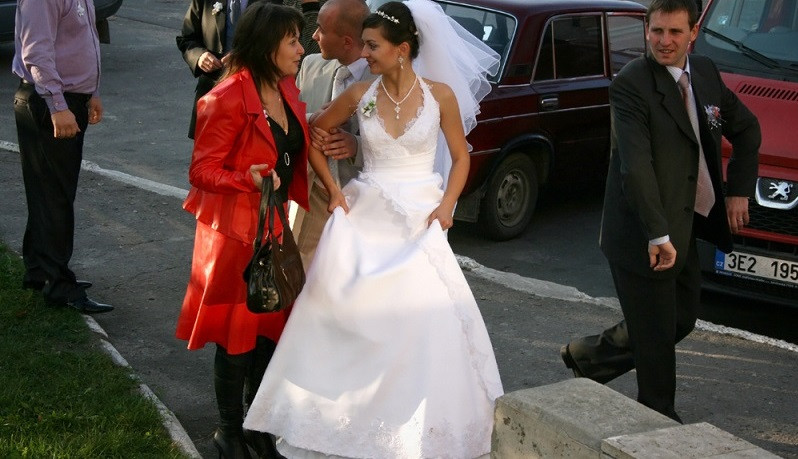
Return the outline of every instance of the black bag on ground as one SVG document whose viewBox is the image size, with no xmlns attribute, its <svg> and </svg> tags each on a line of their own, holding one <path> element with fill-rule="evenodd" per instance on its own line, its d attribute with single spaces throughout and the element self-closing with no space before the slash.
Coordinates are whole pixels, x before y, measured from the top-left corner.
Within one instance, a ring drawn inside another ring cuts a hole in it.
<svg viewBox="0 0 798 459">
<path fill-rule="evenodd" d="M 254 243 L 254 254 L 244 272 L 244 279 L 247 284 L 247 308 L 254 313 L 266 313 L 279 311 L 291 305 L 299 294 L 305 282 L 305 274 L 300 254 L 289 225 L 283 204 L 279 202 L 274 190 L 272 178 L 268 176 L 263 178 L 257 233 Z M 276 212 L 279 216 L 283 226 L 282 239 L 274 234 L 274 216 Z M 263 236 L 265 221 L 268 212 L 268 232 L 265 238 Z"/>
</svg>

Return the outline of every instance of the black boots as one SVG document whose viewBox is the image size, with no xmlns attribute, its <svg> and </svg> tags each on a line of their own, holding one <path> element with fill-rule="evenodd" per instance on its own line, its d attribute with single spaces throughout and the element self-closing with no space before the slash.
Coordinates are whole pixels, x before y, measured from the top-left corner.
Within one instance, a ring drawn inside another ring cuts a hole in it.
<svg viewBox="0 0 798 459">
<path fill-rule="evenodd" d="M 247 378 L 244 397 L 247 407 L 250 407 L 256 395 L 267 366 L 275 350 L 276 344 L 267 338 L 258 336 L 255 349 L 252 352 L 252 357 Z M 244 436 L 246 441 L 254 450 L 260 459 L 277 459 L 282 457 L 278 452 L 270 435 L 263 432 L 244 429 Z"/>
<path fill-rule="evenodd" d="M 220 426 L 214 434 L 213 441 L 219 452 L 219 457 L 227 459 L 251 459 L 250 454 L 244 439 L 242 426 L 243 420 L 243 393 L 245 380 L 247 373 L 250 353 L 239 355 L 229 355 L 222 346 L 217 346 L 214 364 L 214 383 L 218 408 L 220 416 Z"/>
<path fill-rule="evenodd" d="M 248 444 L 256 452 L 258 458 L 273 459 L 281 458 L 275 447 L 270 435 L 264 432 L 244 430 L 242 426 L 244 417 L 244 399 L 247 406 L 251 405 L 275 348 L 275 343 L 264 337 L 258 337 L 255 349 L 245 354 L 229 355 L 223 347 L 217 345 L 214 366 L 214 382 L 218 408 L 220 415 L 220 426 L 214 434 L 213 440 L 221 458 L 232 459 L 251 459 Z"/>
</svg>

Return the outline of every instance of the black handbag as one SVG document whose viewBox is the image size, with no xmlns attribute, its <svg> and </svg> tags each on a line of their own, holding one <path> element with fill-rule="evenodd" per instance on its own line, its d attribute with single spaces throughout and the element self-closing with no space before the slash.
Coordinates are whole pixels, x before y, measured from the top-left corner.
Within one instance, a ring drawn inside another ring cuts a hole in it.
<svg viewBox="0 0 798 459">
<path fill-rule="evenodd" d="M 300 254 L 286 217 L 283 203 L 279 202 L 273 187 L 272 177 L 268 176 L 263 178 L 258 222 L 257 235 L 254 241 L 254 254 L 244 272 L 244 279 L 247 284 L 247 308 L 254 313 L 267 313 L 279 311 L 292 305 L 305 283 L 305 274 Z M 274 234 L 274 216 L 276 212 L 279 216 L 283 226 L 282 239 Z M 264 239 L 263 235 L 265 222 L 268 211 L 268 233 Z"/>
</svg>

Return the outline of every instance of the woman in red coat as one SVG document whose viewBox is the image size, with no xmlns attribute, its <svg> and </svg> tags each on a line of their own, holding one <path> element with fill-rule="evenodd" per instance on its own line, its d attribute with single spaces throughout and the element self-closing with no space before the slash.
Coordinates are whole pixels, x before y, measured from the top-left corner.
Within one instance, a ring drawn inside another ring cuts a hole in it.
<svg viewBox="0 0 798 459">
<path fill-rule="evenodd" d="M 189 173 L 191 189 L 183 207 L 196 216 L 197 222 L 191 276 L 177 326 L 177 337 L 188 341 L 188 349 L 200 349 L 209 341 L 217 344 L 214 366 L 214 384 L 221 421 L 213 439 L 222 457 L 249 457 L 245 440 L 263 456 L 273 447 L 268 437 L 242 431 L 243 413 L 242 395 L 247 384 L 247 402 L 251 401 L 287 318 L 288 311 L 266 314 L 252 314 L 246 307 L 246 287 L 242 274 L 252 254 L 256 233 L 262 176 L 270 173 L 280 184 L 277 194 L 284 200 L 291 199 L 307 209 L 307 149 L 309 142 L 304 103 L 300 102 L 294 80 L 303 51 L 298 39 L 304 20 L 296 9 L 263 2 L 252 2 L 237 24 L 226 76 L 213 90 L 199 101 L 195 143 Z M 275 232 L 283 231 L 278 217 L 275 221 Z"/>
</svg>

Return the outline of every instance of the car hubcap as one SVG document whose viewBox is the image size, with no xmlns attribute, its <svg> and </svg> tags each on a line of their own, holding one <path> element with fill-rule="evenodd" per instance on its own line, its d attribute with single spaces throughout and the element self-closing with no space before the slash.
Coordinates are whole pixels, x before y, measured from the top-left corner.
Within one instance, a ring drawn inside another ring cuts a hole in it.
<svg viewBox="0 0 798 459">
<path fill-rule="evenodd" d="M 510 172 L 506 175 L 499 188 L 497 196 L 497 206 L 499 219 L 505 226 L 513 226 L 519 223 L 523 219 L 528 193 L 528 184 L 523 174 L 519 171 L 515 170 Z"/>
</svg>

